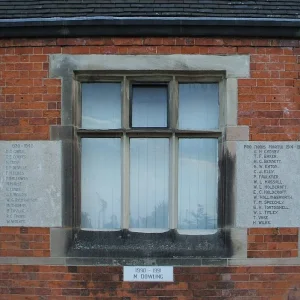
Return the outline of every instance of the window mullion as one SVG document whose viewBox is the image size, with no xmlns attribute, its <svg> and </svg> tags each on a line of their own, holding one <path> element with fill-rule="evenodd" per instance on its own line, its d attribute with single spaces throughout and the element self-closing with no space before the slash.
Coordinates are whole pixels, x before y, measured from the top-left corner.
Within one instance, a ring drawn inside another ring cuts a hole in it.
<svg viewBox="0 0 300 300">
<path fill-rule="evenodd" d="M 129 228 L 130 205 L 129 201 L 130 171 L 130 167 L 129 138 L 125 132 L 122 137 L 122 221 L 121 228 L 125 229 Z M 122 92 L 122 126 L 125 130 L 129 128 L 129 120 L 130 116 L 129 109 L 129 82 L 126 76 L 123 77 Z"/>
<path fill-rule="evenodd" d="M 170 121 L 170 125 L 171 129 L 175 129 L 177 128 L 178 110 L 178 84 L 175 79 L 175 76 L 173 76 L 173 78 L 171 82 L 170 83 L 170 88 L 169 86 L 170 91 L 169 96 L 169 109 Z"/>
<path fill-rule="evenodd" d="M 129 129 L 130 108 L 129 91 L 129 83 L 128 79 L 124 76 L 123 78 L 122 91 L 122 128 Z"/>
<path fill-rule="evenodd" d="M 130 190 L 129 192 L 130 180 L 130 164 L 129 159 L 130 161 L 129 144 L 129 138 L 125 133 L 122 138 L 122 191 L 122 223 L 121 227 L 124 229 L 128 229 L 129 227 L 129 219 L 130 213 L 129 208 L 130 210 L 129 196 Z"/>
<path fill-rule="evenodd" d="M 170 177 L 169 187 L 170 191 L 169 212 L 169 224 L 171 230 L 177 228 L 178 208 L 178 187 L 177 189 L 178 181 L 178 139 L 174 132 L 170 140 Z M 170 123 L 171 129 L 176 129 L 177 125 L 178 113 L 178 85 L 175 79 L 174 75 L 170 85 L 170 97 L 169 101 L 170 105 L 169 104 Z"/>
<path fill-rule="evenodd" d="M 178 150 L 177 152 L 178 146 L 178 138 L 173 134 L 170 140 L 170 171 L 169 188 L 170 192 L 169 211 L 169 225 L 170 229 L 174 229 L 177 228 L 178 204 L 178 190 L 177 186 L 178 180 Z"/>
</svg>

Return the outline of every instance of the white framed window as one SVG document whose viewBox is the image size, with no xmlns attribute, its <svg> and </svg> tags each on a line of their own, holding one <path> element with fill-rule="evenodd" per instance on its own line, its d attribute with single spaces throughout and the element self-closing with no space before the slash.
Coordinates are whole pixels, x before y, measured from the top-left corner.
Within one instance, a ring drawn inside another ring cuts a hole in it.
<svg viewBox="0 0 300 300">
<path fill-rule="evenodd" d="M 110 231 L 124 229 L 141 232 L 163 232 L 174 228 L 183 233 L 197 234 L 203 230 L 218 229 L 218 186 L 219 178 L 218 157 L 218 146 L 222 133 L 220 126 L 219 83 L 223 77 L 185 74 L 144 74 L 88 75 L 82 73 L 76 77 L 80 84 L 79 88 L 80 108 L 77 114 L 77 134 L 79 145 L 79 162 L 80 208 L 81 214 L 80 227 L 84 230 Z"/>
</svg>

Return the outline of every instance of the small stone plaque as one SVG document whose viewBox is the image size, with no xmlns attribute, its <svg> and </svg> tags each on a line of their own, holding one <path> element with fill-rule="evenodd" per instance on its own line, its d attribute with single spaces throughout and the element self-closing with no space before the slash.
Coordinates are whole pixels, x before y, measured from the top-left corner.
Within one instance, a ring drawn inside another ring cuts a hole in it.
<svg viewBox="0 0 300 300">
<path fill-rule="evenodd" d="M 172 282 L 174 281 L 174 277 L 173 266 L 124 266 L 123 273 L 123 277 L 124 281 L 141 282 Z"/>
<path fill-rule="evenodd" d="M 61 141 L 0 141 L 0 226 L 21 226 L 44 227 L 54 227 L 62 226 L 61 169 Z"/>
<path fill-rule="evenodd" d="M 236 227 L 300 227 L 300 142 L 237 142 L 237 175 L 236 173 L 237 182 L 236 186 L 237 194 Z"/>
</svg>

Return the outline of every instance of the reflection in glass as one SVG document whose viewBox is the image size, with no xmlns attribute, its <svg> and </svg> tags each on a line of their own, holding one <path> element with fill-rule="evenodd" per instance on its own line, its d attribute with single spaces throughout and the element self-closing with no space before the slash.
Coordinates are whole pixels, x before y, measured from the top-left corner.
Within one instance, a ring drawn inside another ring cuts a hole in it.
<svg viewBox="0 0 300 300">
<path fill-rule="evenodd" d="M 120 139 L 108 138 L 95 139 L 83 138 L 82 143 L 81 168 L 81 227 L 95 229 L 115 229 L 120 228 L 121 210 L 121 143 Z"/>
<path fill-rule="evenodd" d="M 213 83 L 179 83 L 179 129 L 188 129 L 193 130 L 198 129 L 217 129 L 219 125 L 218 123 L 219 117 L 218 85 L 219 84 Z"/>
<path fill-rule="evenodd" d="M 131 228 L 168 228 L 168 206 L 169 190 L 168 186 L 169 176 L 169 140 L 164 138 L 135 138 L 130 140 L 130 225 Z"/>
<path fill-rule="evenodd" d="M 213 229 L 217 228 L 217 203 L 218 169 L 217 154 L 218 140 L 210 138 L 204 139 L 200 139 L 179 139 L 179 153 L 178 196 L 178 229 Z"/>
<path fill-rule="evenodd" d="M 82 123 L 81 127 L 85 129 L 113 129 L 121 127 L 121 83 L 82 83 Z"/>
<path fill-rule="evenodd" d="M 167 107 L 168 89 L 166 85 L 132 85 L 132 127 L 167 127 Z"/>
</svg>

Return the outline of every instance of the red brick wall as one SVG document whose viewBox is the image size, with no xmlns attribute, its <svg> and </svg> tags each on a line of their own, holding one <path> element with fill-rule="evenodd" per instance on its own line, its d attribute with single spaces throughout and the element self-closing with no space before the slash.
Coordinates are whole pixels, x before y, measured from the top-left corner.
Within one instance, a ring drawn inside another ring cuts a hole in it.
<svg viewBox="0 0 300 300">
<path fill-rule="evenodd" d="M 298 228 L 252 228 L 248 230 L 248 249 L 247 256 L 250 258 L 279 258 L 298 257 Z"/>
<path fill-rule="evenodd" d="M 239 125 L 247 125 L 250 129 L 250 141 L 295 141 L 300 139 L 300 96 L 299 65 L 300 43 L 296 40 L 214 38 L 85 38 L 75 39 L 12 39 L 0 40 L 0 140 L 49 140 L 49 125 L 60 125 L 61 91 L 61 80 L 49 78 L 49 54 L 201 54 L 226 55 L 243 54 L 250 55 L 251 78 L 238 80 L 239 91 L 238 118 Z M 101 299 L 165 299 L 258 299 L 263 300 L 300 299 L 299 285 L 300 267 L 224 268 L 176 268 L 176 280 L 175 284 L 125 283 L 121 281 L 121 268 L 102 268 L 31 266 L 17 266 L 2 266 L 0 270 L 0 299 L 69 300 L 82 296 L 82 299 L 93 299 L 97 296 Z M 298 257 L 298 229 L 293 228 L 263 229 L 248 229 L 248 258 Z M 49 237 L 49 229 L 37 228 L 14 228 L 2 227 L 0 231 L 0 256 L 46 257 L 50 255 Z"/>
<path fill-rule="evenodd" d="M 0 227 L 0 256 L 21 257 L 46 257 L 50 256 L 50 232 L 49 228 L 43 228 L 11 227 Z"/>
<path fill-rule="evenodd" d="M 175 267 L 174 271 L 175 283 L 163 283 L 123 282 L 122 267 L 108 267 L 44 266 L 18 265 L 8 266 L 3 264 L 0 268 L 0 300 L 21 300 L 90 300 L 95 299 L 110 300 L 209 300 L 235 299 L 240 300 L 298 300 L 300 296 L 300 266 L 282 267 L 195 267 L 191 268 Z"/>
<path fill-rule="evenodd" d="M 246 125 L 250 127 L 250 139 L 256 141 L 277 141 L 300 140 L 300 92 L 298 54 L 300 54 L 300 42 L 293 40 L 258 39 L 229 39 L 193 38 L 81 38 L 80 39 L 12 40 L 0 40 L 0 140 L 44 140 L 49 139 L 49 126 L 60 124 L 61 79 L 48 78 L 49 64 L 49 54 L 182 54 L 214 54 L 218 55 L 235 54 L 245 54 L 250 55 L 251 78 L 239 79 L 239 94 L 238 119 L 239 125 Z M 292 241 L 278 239 L 270 244 L 262 238 L 249 236 L 248 257 L 272 257 L 297 256 L 297 241 L 296 234 Z M 16 245 L 9 244 L 9 248 L 2 250 L 15 249 Z M 279 242 L 284 242 L 284 245 L 274 245 Z"/>
<path fill-rule="evenodd" d="M 192 54 L 213 54 L 217 55 L 236 54 L 251 54 L 251 79 L 239 79 L 239 124 L 250 126 L 251 140 L 298 140 L 300 129 L 299 125 L 300 105 L 298 70 L 298 55 L 300 51 L 299 41 L 263 39 L 218 39 L 196 38 L 105 38 L 85 39 L 76 39 L 17 40 L 0 40 L 0 78 L 1 94 L 0 98 L 1 108 L 0 139 L 4 140 L 19 139 L 32 139 L 36 140 L 49 138 L 49 125 L 60 124 L 60 110 L 61 88 L 60 79 L 48 79 L 49 61 L 49 54 Z"/>
</svg>

